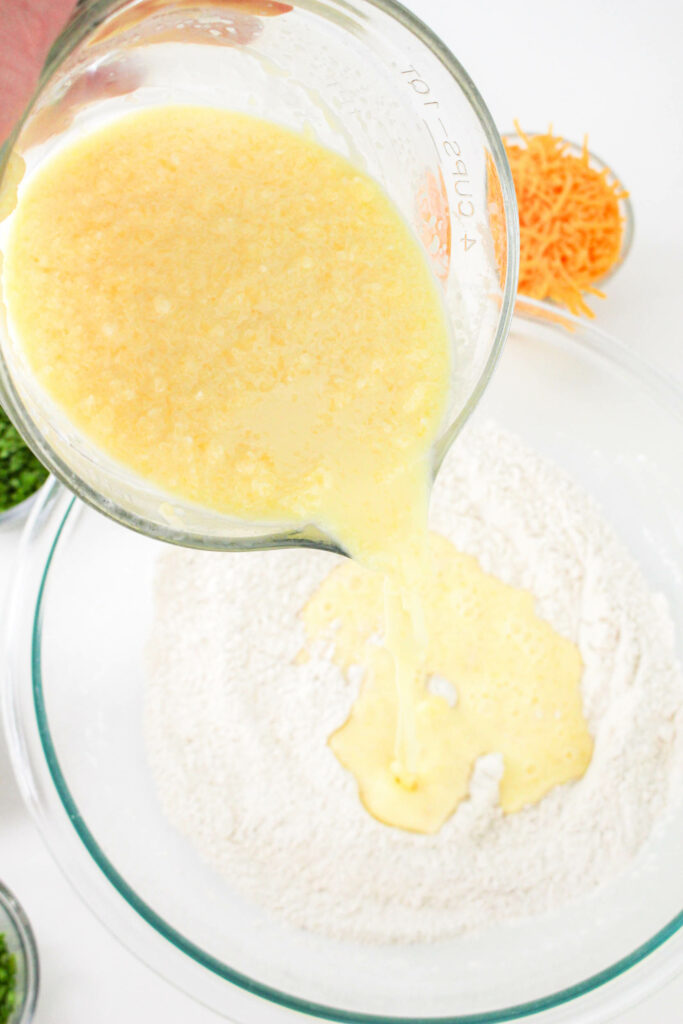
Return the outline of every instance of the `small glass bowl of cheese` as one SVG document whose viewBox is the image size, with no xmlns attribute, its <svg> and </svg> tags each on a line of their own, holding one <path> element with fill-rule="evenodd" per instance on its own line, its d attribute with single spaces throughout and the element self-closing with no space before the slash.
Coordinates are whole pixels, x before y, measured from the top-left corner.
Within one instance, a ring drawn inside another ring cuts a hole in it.
<svg viewBox="0 0 683 1024">
<path fill-rule="evenodd" d="M 114 1 L 82 4 L 52 51 L 33 102 L 0 155 L 0 252 L 7 243 L 18 192 L 54 151 L 122 113 L 161 104 L 201 104 L 253 115 L 305 134 L 349 160 L 381 185 L 418 239 L 438 286 L 449 324 L 453 353 L 449 407 L 434 449 L 435 468 L 479 399 L 494 367 L 509 326 L 516 291 L 518 235 L 514 190 L 501 139 L 473 82 L 444 44 L 406 9 L 385 0 L 292 0 L 232 0 L 217 2 Z M 174 543 L 229 550 L 296 544 L 335 547 L 315 524 L 246 522 L 188 501 L 151 483 L 98 449 L 47 397 L 27 367 L 8 315 L 0 321 L 0 400 L 42 461 L 83 500 L 133 529 Z M 497 265 L 491 227 L 506 237 L 506 265 Z"/>
</svg>

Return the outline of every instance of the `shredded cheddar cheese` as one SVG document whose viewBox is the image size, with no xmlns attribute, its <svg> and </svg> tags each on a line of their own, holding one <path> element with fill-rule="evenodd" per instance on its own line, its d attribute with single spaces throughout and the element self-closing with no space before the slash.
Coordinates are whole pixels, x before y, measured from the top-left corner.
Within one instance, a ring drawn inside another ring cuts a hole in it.
<svg viewBox="0 0 683 1024">
<path fill-rule="evenodd" d="M 518 201 L 520 228 L 520 268 L 518 289 L 521 294 L 537 299 L 556 302 L 575 314 L 595 315 L 584 300 L 584 294 L 605 297 L 594 285 L 619 261 L 624 227 L 619 201 L 628 195 L 606 169 L 600 171 L 591 165 L 586 138 L 580 156 L 571 152 L 569 143 L 551 132 L 527 136 L 515 121 L 515 127 L 523 145 L 506 141 L 505 146 L 512 173 Z M 502 248 L 502 235 L 494 230 L 497 249 Z M 500 265 L 502 253 L 498 251 Z"/>
</svg>

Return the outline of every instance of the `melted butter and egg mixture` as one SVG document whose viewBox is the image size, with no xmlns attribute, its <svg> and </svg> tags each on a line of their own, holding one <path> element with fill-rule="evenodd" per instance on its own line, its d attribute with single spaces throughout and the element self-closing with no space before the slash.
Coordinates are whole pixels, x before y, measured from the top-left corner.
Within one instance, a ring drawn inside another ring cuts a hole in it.
<svg viewBox="0 0 683 1024">
<path fill-rule="evenodd" d="M 5 253 L 3 283 L 10 322 L 32 374 L 70 421 L 102 451 L 169 493 L 223 513 L 259 522 L 317 523 L 355 559 L 337 568 L 301 612 L 311 641 L 326 632 L 334 637 L 334 658 L 344 670 L 360 665 L 364 681 L 349 718 L 329 740 L 336 757 L 355 775 L 363 803 L 378 820 L 407 829 L 434 833 L 465 797 L 475 758 L 499 750 L 506 764 L 500 790 L 503 809 L 512 812 L 586 770 L 592 745 L 581 710 L 579 653 L 535 615 L 532 597 L 494 580 L 427 528 L 431 449 L 447 413 L 452 350 L 439 292 L 420 247 L 380 186 L 342 157 L 295 133 L 249 116 L 203 107 L 167 106 L 126 115 L 58 151 L 21 187 Z M 456 704 L 429 691 L 429 679 L 441 675 L 455 687 Z"/>
</svg>

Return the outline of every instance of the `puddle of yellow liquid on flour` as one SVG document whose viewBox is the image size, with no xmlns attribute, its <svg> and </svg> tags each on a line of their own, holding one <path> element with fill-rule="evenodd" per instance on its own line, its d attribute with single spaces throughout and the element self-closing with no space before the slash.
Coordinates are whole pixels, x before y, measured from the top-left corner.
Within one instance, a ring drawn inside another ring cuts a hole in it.
<svg viewBox="0 0 683 1024">
<path fill-rule="evenodd" d="M 366 804 L 381 820 L 433 832 L 457 803 L 471 761 L 483 744 L 479 717 L 449 712 L 422 692 L 421 669 L 439 634 L 435 622 L 454 628 L 432 601 L 420 608 L 430 564 L 427 529 L 431 448 L 445 417 L 451 368 L 449 338 L 439 293 L 421 250 L 395 207 L 377 184 L 344 159 L 301 136 L 253 117 L 201 107 L 159 107 L 122 117 L 59 151 L 20 187 L 5 254 L 2 286 L 11 324 L 35 379 L 79 430 L 103 451 L 170 494 L 251 521 L 315 522 L 338 540 L 357 561 L 377 571 L 370 588 L 386 614 L 385 644 L 368 652 L 375 670 L 347 726 L 331 741 L 339 759 L 357 774 Z M 522 736 L 502 709 L 485 736 L 492 749 L 500 749 L 508 735 Z M 477 700 L 503 700 L 504 663 L 488 660 L 496 672 Z M 546 762 L 539 756 L 535 771 L 542 780 L 528 798 L 547 787 Z M 528 727 L 542 733 L 547 723 L 525 716 Z M 379 614 L 369 596 L 357 613 Z M 461 657 L 466 663 L 471 635 L 462 636 Z M 495 615 L 482 611 L 482 620 L 492 626 Z"/>
<path fill-rule="evenodd" d="M 353 665 L 363 668 L 362 688 L 346 723 L 329 739 L 335 755 L 355 776 L 366 808 L 382 822 L 420 832 L 435 833 L 467 794 L 476 757 L 495 751 L 503 755 L 504 769 L 500 785 L 501 809 L 511 813 L 542 798 L 552 787 L 582 777 L 592 755 L 592 741 L 582 711 L 580 684 L 583 665 L 577 647 L 536 615 L 532 594 L 509 586 L 483 572 L 474 558 L 458 552 L 446 538 L 431 534 L 433 564 L 418 585 L 428 637 L 415 694 L 415 721 L 418 768 L 413 788 L 398 785 L 390 768 L 398 710 L 391 658 L 378 640 L 384 628 L 382 581 L 353 562 L 341 565 L 326 579 L 301 612 L 310 643 L 332 638 L 334 661 L 347 672 Z M 456 704 L 429 691 L 430 676 L 452 686 Z"/>
</svg>

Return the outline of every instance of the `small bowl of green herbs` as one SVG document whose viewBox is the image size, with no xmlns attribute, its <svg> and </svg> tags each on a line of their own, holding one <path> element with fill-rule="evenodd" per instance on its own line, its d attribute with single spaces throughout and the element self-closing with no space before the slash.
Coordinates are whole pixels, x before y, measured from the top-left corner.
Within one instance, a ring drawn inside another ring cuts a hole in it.
<svg viewBox="0 0 683 1024">
<path fill-rule="evenodd" d="M 36 942 L 28 919 L 22 907 L 10 891 L 0 881 L 0 1024 L 28 1024 L 33 1020 L 39 985 L 39 968 Z"/>
<path fill-rule="evenodd" d="M 17 525 L 27 516 L 35 494 L 45 482 L 48 472 L 28 447 L 1 407 L 0 409 L 0 528 L 6 525 Z"/>
</svg>

